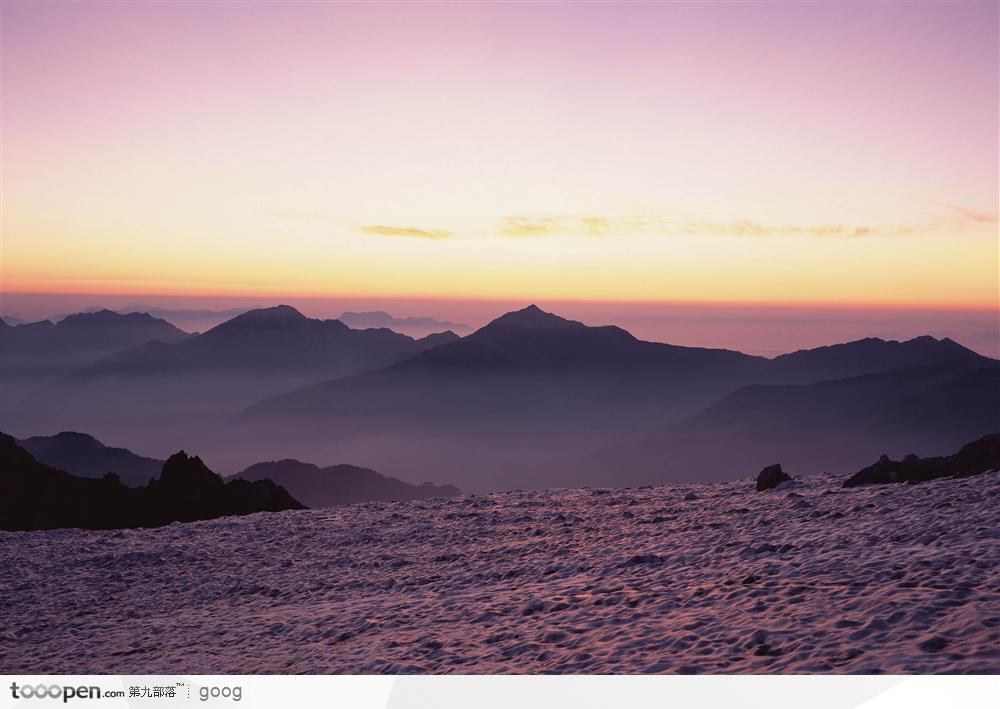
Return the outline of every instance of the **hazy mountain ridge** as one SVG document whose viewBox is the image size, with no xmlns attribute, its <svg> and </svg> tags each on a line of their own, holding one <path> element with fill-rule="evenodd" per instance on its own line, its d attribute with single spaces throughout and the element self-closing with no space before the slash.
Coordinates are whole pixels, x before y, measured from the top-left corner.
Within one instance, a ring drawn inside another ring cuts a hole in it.
<svg viewBox="0 0 1000 709">
<path fill-rule="evenodd" d="M 21 410 L 4 422 L 10 427 L 40 429 L 85 427 L 103 437 L 125 438 L 141 442 L 173 436 L 224 420 L 255 400 L 316 381 L 342 376 L 393 362 L 408 355 L 456 338 L 454 334 L 442 333 L 418 340 L 386 329 L 354 330 L 336 320 L 309 319 L 288 305 L 245 312 L 204 333 L 176 343 L 148 342 L 110 354 L 96 363 L 76 371 L 40 392 Z M 101 400 L 106 404 L 94 412 L 93 402 Z"/>
<path fill-rule="evenodd" d="M 438 486 L 428 482 L 418 485 L 407 483 L 392 477 L 385 476 L 368 468 L 345 464 L 322 467 L 292 459 L 253 464 L 233 477 L 249 480 L 271 479 L 285 488 L 297 499 L 312 508 L 316 508 L 372 501 L 398 501 L 430 499 L 436 497 L 452 497 L 461 494 L 459 489 L 451 485 Z"/>
<path fill-rule="evenodd" d="M 902 342 L 869 339 L 767 359 L 731 351 L 683 347 L 641 341 L 619 327 L 591 327 L 530 307 L 502 316 L 461 340 L 428 350 L 391 367 L 310 386 L 257 403 L 235 418 L 230 434 L 273 429 L 290 443 L 283 451 L 308 450 L 311 456 L 350 458 L 417 477 L 434 470 L 467 487 L 481 484 L 468 479 L 470 462 L 477 470 L 487 470 L 488 486 L 580 483 L 571 457 L 679 423 L 748 386 L 805 386 L 833 376 L 845 379 L 923 366 L 954 368 L 954 375 L 996 363 L 950 341 L 924 337 Z M 613 467 L 601 481 L 612 485 L 616 475 L 633 482 L 667 479 L 678 472 L 667 450 L 662 455 Z M 970 436 L 988 431 L 975 426 L 956 426 L 952 436 Z M 725 451 L 730 444 L 717 436 L 697 444 Z M 824 406 L 805 403 L 806 420 L 815 419 Z M 377 437 L 386 442 L 377 449 L 365 443 Z M 710 475 L 732 470 L 731 464 L 708 471 Z M 763 420 L 750 420 L 748 431 L 760 426 Z M 840 387 L 819 388 L 827 397 Z M 868 396 L 879 394 L 869 382 Z M 856 400 L 842 403 L 856 409 Z M 950 436 L 936 443 L 956 442 Z M 828 415 L 839 416 L 835 405 Z M 394 456 L 387 448 L 405 452 Z"/>
<path fill-rule="evenodd" d="M 467 324 L 440 320 L 432 317 L 422 316 L 396 317 L 387 312 L 380 310 L 359 312 L 347 311 L 337 318 L 351 327 L 362 329 L 376 327 L 388 328 L 400 332 L 416 335 L 417 333 L 426 334 L 448 330 L 458 333 L 467 333 L 472 330 Z"/>
<path fill-rule="evenodd" d="M 268 479 L 285 488 L 296 499 L 310 507 L 319 507 L 370 501 L 414 500 L 459 495 L 460 491 L 452 485 L 436 485 L 426 482 L 421 485 L 411 484 L 360 466 L 341 464 L 322 467 L 296 460 L 286 460 L 256 463 L 225 480 L 242 479 L 252 481 Z M 140 487 L 159 477 L 166 461 L 138 455 L 127 449 L 108 446 L 90 435 L 77 432 L 64 432 L 51 436 L 38 436 L 16 441 L 17 445 L 27 451 L 40 463 L 78 477 L 99 479 L 112 472 L 128 487 Z"/>
<path fill-rule="evenodd" d="M 755 385 L 742 388 L 691 418 L 647 437 L 618 443 L 601 450 L 579 466 L 579 474 L 594 484 L 637 484 L 687 479 L 719 480 L 729 471 L 748 473 L 779 458 L 799 468 L 845 473 L 884 453 L 929 455 L 940 449 L 952 449 L 972 439 L 1000 430 L 1000 364 L 987 359 L 984 366 L 931 365 L 803 385 Z"/>
<path fill-rule="evenodd" d="M 791 441 L 776 432 L 797 427 L 803 436 L 789 445 L 796 455 L 814 451 L 823 426 L 831 426 L 826 442 L 837 454 L 817 453 L 815 460 L 839 466 L 858 462 L 872 450 L 861 445 L 856 458 L 843 454 L 864 437 L 863 424 L 877 427 L 883 440 L 895 448 L 937 426 L 925 444 L 950 444 L 993 429 L 990 404 L 982 399 L 989 385 L 966 396 L 960 374 L 997 364 L 949 340 L 920 337 L 901 342 L 870 338 L 766 359 L 729 350 L 686 347 L 643 341 L 616 326 L 591 327 L 532 307 L 504 314 L 465 338 L 445 332 L 417 340 L 385 329 L 353 330 L 340 321 L 310 319 L 288 305 L 245 312 L 207 332 L 174 344 L 151 342 L 116 353 L 58 382 L 17 413 L 18 423 L 28 428 L 81 428 L 163 454 L 180 446 L 200 450 L 232 472 L 263 459 L 350 460 L 415 481 L 437 475 L 471 489 L 578 483 L 585 480 L 644 481 L 725 474 L 734 461 L 720 465 L 719 455 L 743 450 L 756 456 Z M 922 367 L 939 368 L 937 400 L 919 388 Z M 948 395 L 959 410 L 942 425 L 930 423 Z M 617 451 L 634 450 L 620 459 L 588 453 L 611 446 Z M 643 436 L 659 430 L 670 443 L 660 450 Z M 210 428 L 235 415 L 223 428 Z"/>
<path fill-rule="evenodd" d="M 103 357 L 126 348 L 153 341 L 175 344 L 188 339 L 190 335 L 165 321 L 145 314 L 135 313 L 123 315 L 105 309 L 89 313 L 80 313 L 68 316 L 56 323 L 48 320 L 0 327 L 0 368 L 5 380 L 26 377 L 43 380 L 53 379 L 90 364 Z"/>
<path fill-rule="evenodd" d="M 52 436 L 36 436 L 17 441 L 18 445 L 28 451 L 39 462 L 80 477 L 99 478 L 109 472 L 116 473 L 123 483 L 131 487 L 139 487 L 158 475 L 166 461 L 138 455 L 127 449 L 107 446 L 92 436 L 77 432 L 62 432 Z"/>
</svg>

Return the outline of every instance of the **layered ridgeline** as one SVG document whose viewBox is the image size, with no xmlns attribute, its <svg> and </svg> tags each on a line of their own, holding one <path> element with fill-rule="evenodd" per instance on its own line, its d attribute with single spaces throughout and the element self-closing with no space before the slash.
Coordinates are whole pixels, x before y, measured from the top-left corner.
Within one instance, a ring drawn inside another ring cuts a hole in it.
<svg viewBox="0 0 1000 709">
<path fill-rule="evenodd" d="M 20 396 L 40 386 L 95 363 L 102 358 L 124 349 L 155 341 L 167 344 L 177 344 L 190 336 L 164 320 L 143 313 L 119 314 L 108 309 L 66 316 L 57 322 L 46 320 L 15 325 L 0 321 L 0 383 L 5 395 L 2 411 L 20 404 Z"/>
<path fill-rule="evenodd" d="M 230 479 L 271 480 L 285 488 L 297 499 L 309 507 L 322 507 L 372 501 L 407 501 L 460 495 L 459 489 L 451 485 L 438 485 L 428 482 L 416 485 L 383 475 L 371 469 L 343 464 L 323 467 L 295 460 L 256 463 Z M 130 487 L 140 487 L 158 477 L 166 461 L 138 455 L 127 449 L 108 446 L 92 436 L 77 432 L 64 432 L 51 436 L 38 436 L 16 441 L 19 446 L 28 452 L 40 463 L 82 478 L 101 478 L 112 472 L 122 483 Z"/>
<path fill-rule="evenodd" d="M 458 338 L 450 332 L 433 335 L 419 340 L 384 329 L 353 330 L 339 321 L 310 319 L 288 305 L 245 312 L 201 334 L 173 343 L 161 341 L 149 342 L 118 352 L 72 374 L 41 391 L 2 423 L 16 430 L 84 428 L 100 436 L 141 443 L 163 439 L 224 420 L 256 400 L 306 384 L 338 377 L 392 363 L 422 350 Z"/>
<path fill-rule="evenodd" d="M 161 526 L 177 521 L 185 522 L 265 511 L 272 512 L 305 508 L 281 487 L 268 480 L 253 481 L 237 480 L 226 482 L 206 467 L 198 457 L 189 457 L 182 451 L 170 457 L 164 464 L 158 478 L 139 488 L 128 488 L 112 472 L 99 479 L 78 477 L 39 462 L 10 436 L 0 433 L 0 530 L 19 531 L 72 527 L 90 529 L 105 529 Z"/>
<path fill-rule="evenodd" d="M 36 436 L 16 441 L 18 445 L 27 451 L 39 462 L 80 477 L 99 478 L 110 472 L 118 476 L 122 483 L 131 487 L 141 486 L 158 476 L 164 464 L 164 460 L 137 455 L 128 449 L 108 446 L 88 434 L 76 432 L 62 432 L 51 436 Z"/>
<path fill-rule="evenodd" d="M 618 327 L 591 327 L 530 307 L 504 315 L 462 339 L 449 332 L 417 340 L 385 329 L 353 330 L 337 320 L 312 320 L 286 305 L 246 312 L 206 332 L 175 343 L 151 342 L 113 354 L 36 392 L 20 406 L 4 408 L 3 422 L 20 434 L 77 429 L 162 455 L 182 447 L 201 451 L 232 473 L 260 460 L 352 461 L 406 480 L 446 479 L 471 490 L 585 484 L 625 484 L 749 475 L 776 458 L 846 473 L 880 454 L 928 453 L 998 429 L 995 362 L 946 339 L 923 337 L 903 342 L 868 339 L 766 359 L 726 350 L 685 347 L 642 341 Z"/>
<path fill-rule="evenodd" d="M 435 485 L 431 482 L 415 485 L 390 477 L 382 475 L 371 469 L 345 464 L 322 467 L 292 459 L 254 464 L 234 477 L 252 481 L 266 479 L 272 480 L 284 487 L 297 499 L 312 508 L 328 507 L 370 501 L 397 501 L 420 500 L 442 497 L 452 497 L 461 494 L 459 489 L 452 485 Z"/>
<path fill-rule="evenodd" d="M 761 422 L 751 415 L 738 427 L 701 439 L 692 450 L 709 452 L 705 465 L 689 466 L 693 456 L 674 457 L 675 441 L 658 448 L 643 448 L 626 459 L 602 458 L 595 464 L 588 452 L 674 425 L 748 385 L 807 387 L 822 380 L 838 381 L 923 367 L 941 367 L 940 385 L 961 386 L 962 378 L 997 364 L 951 341 L 924 337 L 901 343 L 870 339 L 767 359 L 732 351 L 684 347 L 641 341 L 618 327 L 590 327 L 531 307 L 502 316 L 467 337 L 431 349 L 392 366 L 307 387 L 257 403 L 238 416 L 219 437 L 232 452 L 235 441 L 252 442 L 266 436 L 270 454 L 356 460 L 415 480 L 438 474 L 472 489 L 579 484 L 595 480 L 613 483 L 745 476 L 767 463 L 750 445 Z M 864 434 L 866 421 L 857 415 L 859 400 L 833 395 L 817 406 L 845 423 L 824 440 L 826 449 L 839 456 L 844 446 Z M 988 409 L 980 407 L 954 426 L 957 443 L 996 427 Z M 841 459 L 819 451 L 810 464 L 855 466 L 872 457 L 869 447 Z M 894 449 L 902 437 L 920 439 L 928 426 L 911 415 L 912 435 L 903 422 L 894 431 L 899 435 L 879 443 Z M 859 397 L 868 406 L 891 408 L 890 396 L 874 388 Z M 799 415 L 789 415 L 789 425 L 802 425 Z M 940 436 L 922 448 L 942 444 Z"/>
<path fill-rule="evenodd" d="M 880 455 L 928 454 L 953 448 L 971 439 L 1000 431 L 1000 365 L 992 360 L 962 364 L 925 365 L 804 385 L 754 385 L 740 389 L 693 417 L 654 434 L 607 447 L 578 462 L 571 478 L 578 483 L 630 485 L 673 480 L 723 480 L 748 474 L 777 459 L 788 462 L 793 469 L 845 473 Z"/>
<path fill-rule="evenodd" d="M 423 336 L 444 331 L 466 334 L 472 330 L 467 324 L 439 320 L 431 317 L 423 316 L 396 317 L 384 311 L 376 311 L 354 312 L 348 311 L 340 315 L 338 319 L 353 328 L 359 329 L 372 328 L 387 328 L 413 336 Z"/>
</svg>

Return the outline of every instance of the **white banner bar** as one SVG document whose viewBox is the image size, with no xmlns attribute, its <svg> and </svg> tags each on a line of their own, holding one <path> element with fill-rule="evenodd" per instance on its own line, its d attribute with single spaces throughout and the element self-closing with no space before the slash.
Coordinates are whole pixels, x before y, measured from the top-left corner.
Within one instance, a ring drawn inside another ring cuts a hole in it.
<svg viewBox="0 0 1000 709">
<path fill-rule="evenodd" d="M 554 709 L 560 707 L 583 709 L 696 707 L 734 709 L 857 709 L 941 709 L 946 706 L 967 709 L 995 709 L 1000 692 L 1000 678 L 992 676 L 469 676 L 3 676 L 1 707 L 164 707 L 247 707 L 257 709 L 329 709 L 334 706 L 355 709 Z"/>
</svg>

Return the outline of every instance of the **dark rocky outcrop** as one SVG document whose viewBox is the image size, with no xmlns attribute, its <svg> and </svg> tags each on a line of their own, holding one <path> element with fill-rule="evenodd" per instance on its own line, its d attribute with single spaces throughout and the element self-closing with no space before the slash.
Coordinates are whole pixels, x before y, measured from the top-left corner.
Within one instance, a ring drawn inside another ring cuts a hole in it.
<svg viewBox="0 0 1000 709">
<path fill-rule="evenodd" d="M 866 484 L 915 483 L 946 477 L 962 477 L 979 474 L 991 470 L 1000 470 L 1000 434 L 990 434 L 966 445 L 955 455 L 923 458 L 910 454 L 901 461 L 893 461 L 886 455 L 881 456 L 878 462 L 859 471 L 850 477 L 843 483 L 843 487 L 853 487 Z"/>
<path fill-rule="evenodd" d="M 765 467 L 758 475 L 756 481 L 756 491 L 759 492 L 775 488 L 782 482 L 790 481 L 792 477 L 784 473 L 779 463 Z"/>
<path fill-rule="evenodd" d="M 141 488 L 127 488 L 113 472 L 99 479 L 81 478 L 38 462 L 10 436 L 0 433 L 0 530 L 21 531 L 72 527 L 90 529 L 106 529 L 161 526 L 176 521 L 192 521 L 264 511 L 303 509 L 303 505 L 270 480 L 224 482 L 197 457 L 189 457 L 183 451 L 172 456 L 164 464 L 160 478 Z"/>
<path fill-rule="evenodd" d="M 282 487 L 267 479 L 253 481 L 241 480 L 224 481 L 207 467 L 197 456 L 188 456 L 183 450 L 167 459 L 159 479 L 152 481 L 143 491 L 147 499 L 151 519 L 154 524 L 166 524 L 172 521 L 191 521 L 231 515 L 243 515 L 263 511 L 275 512 L 284 510 L 305 508 Z"/>
</svg>

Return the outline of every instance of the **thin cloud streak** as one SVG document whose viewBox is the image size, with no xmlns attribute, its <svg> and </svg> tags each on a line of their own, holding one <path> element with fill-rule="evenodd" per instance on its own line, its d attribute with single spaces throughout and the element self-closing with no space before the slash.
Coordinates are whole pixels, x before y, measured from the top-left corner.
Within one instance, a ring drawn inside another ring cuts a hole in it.
<svg viewBox="0 0 1000 709">
<path fill-rule="evenodd" d="M 593 215 L 516 214 L 502 217 L 494 223 L 493 228 L 456 231 L 407 225 L 369 224 L 354 227 L 357 232 L 370 235 L 427 239 L 432 240 L 471 236 L 475 233 L 490 233 L 513 238 L 530 238 L 554 236 L 581 236 L 598 237 L 632 235 L 772 237 L 777 236 L 800 236 L 814 238 L 857 238 L 899 236 L 926 233 L 943 228 L 942 223 L 931 221 L 924 223 L 875 225 L 834 223 L 805 225 L 801 224 L 768 224 L 749 219 L 722 221 L 690 219 L 675 219 L 654 215 L 601 216 Z M 940 203 L 957 214 L 968 227 L 997 222 L 997 213 L 970 210 L 959 205 Z M 279 216 L 291 219 L 346 222 L 346 219 L 322 212 L 281 210 Z"/>
<path fill-rule="evenodd" d="M 994 212 L 980 212 L 969 209 L 959 205 L 948 203 L 942 203 L 942 205 L 956 212 L 963 217 L 968 220 L 981 223 L 993 223 L 998 221 L 998 215 Z"/>
<path fill-rule="evenodd" d="M 359 227 L 358 231 L 367 234 L 386 236 L 415 238 L 432 239 L 443 239 L 453 235 L 451 231 L 439 230 L 425 229 L 406 226 L 370 225 Z"/>
<path fill-rule="evenodd" d="M 515 216 L 504 217 L 500 222 L 500 233 L 513 237 L 563 235 L 605 236 L 619 234 L 657 234 L 671 236 L 684 235 L 729 236 L 753 236 L 760 237 L 790 235 L 800 235 L 821 238 L 852 238 L 909 234 L 927 231 L 931 228 L 908 225 L 880 226 L 833 224 L 807 225 L 769 225 L 746 219 L 723 222 L 699 221 L 694 220 L 678 221 L 656 216 L 635 216 L 613 217 L 591 216 Z"/>
</svg>

